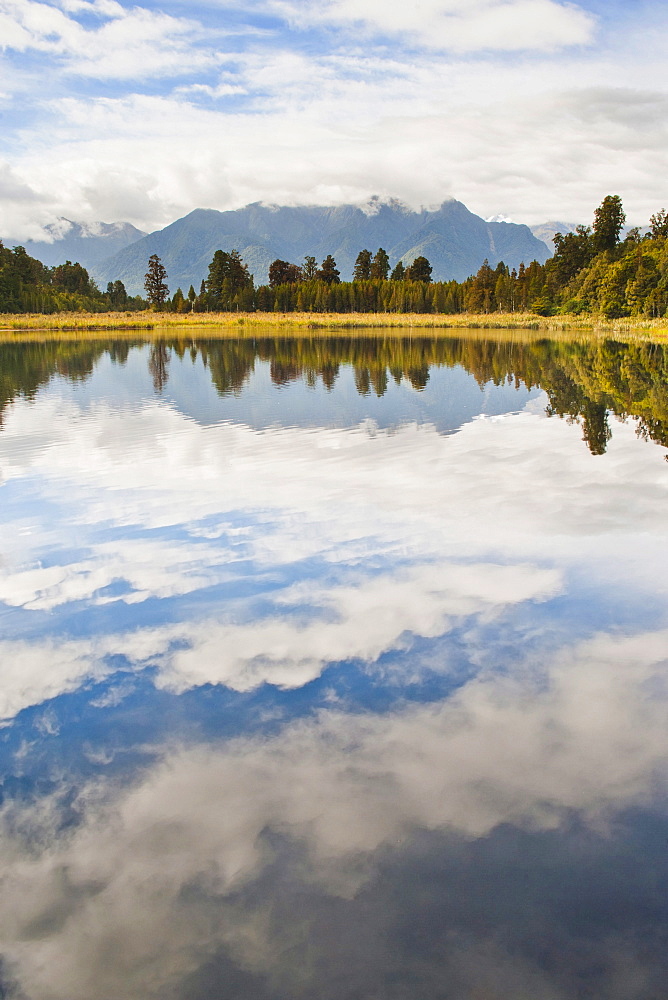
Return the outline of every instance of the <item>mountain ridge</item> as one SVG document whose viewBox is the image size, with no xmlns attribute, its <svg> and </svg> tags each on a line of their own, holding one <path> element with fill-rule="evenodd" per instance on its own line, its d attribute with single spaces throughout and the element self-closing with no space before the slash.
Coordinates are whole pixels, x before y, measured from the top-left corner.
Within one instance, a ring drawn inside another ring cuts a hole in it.
<svg viewBox="0 0 668 1000">
<path fill-rule="evenodd" d="M 68 260 L 79 263 L 90 271 L 103 261 L 131 244 L 145 237 L 147 233 L 126 222 L 106 223 L 102 222 L 86 223 L 77 222 L 61 217 L 53 223 L 44 226 L 45 240 L 22 240 L 14 238 L 7 238 L 2 241 L 10 248 L 20 245 L 24 247 L 28 254 L 48 266 L 58 265 Z"/>
<path fill-rule="evenodd" d="M 307 254 L 321 260 L 331 252 L 344 280 L 350 280 L 358 252 L 365 247 L 373 252 L 382 246 L 388 253 L 392 267 L 400 258 L 407 266 L 419 255 L 427 256 L 433 267 L 433 280 L 462 280 L 476 272 L 486 257 L 494 267 L 501 259 L 511 267 L 537 259 L 542 263 L 551 255 L 547 245 L 535 237 L 528 226 L 503 222 L 486 222 L 453 198 L 435 209 L 412 210 L 398 202 L 373 199 L 366 206 L 272 206 L 256 202 L 236 210 L 195 209 L 182 218 L 133 242 L 91 268 L 92 274 L 103 287 L 108 281 L 122 280 L 131 295 L 142 292 L 148 257 L 157 253 L 166 268 L 171 292 L 180 286 L 185 293 L 191 284 L 198 289 L 216 249 L 238 250 L 254 276 L 256 285 L 267 283 L 269 264 L 278 257 L 300 265 Z"/>
</svg>

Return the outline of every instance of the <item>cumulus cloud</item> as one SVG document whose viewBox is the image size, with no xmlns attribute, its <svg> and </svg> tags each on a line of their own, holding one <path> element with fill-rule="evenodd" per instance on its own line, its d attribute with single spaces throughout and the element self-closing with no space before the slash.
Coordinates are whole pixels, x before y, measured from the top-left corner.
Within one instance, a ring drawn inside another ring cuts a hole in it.
<svg viewBox="0 0 668 1000">
<path fill-rule="evenodd" d="M 0 720 L 8 722 L 24 710 L 60 696 L 74 692 L 91 683 L 103 680 L 111 675 L 119 667 L 115 657 L 123 656 L 136 671 L 152 665 L 163 656 L 171 641 L 180 635 L 179 627 L 164 627 L 160 629 L 148 628 L 118 635 L 101 635 L 88 639 L 70 639 L 56 638 L 0 641 L 0 652 L 2 689 L 0 693 Z"/>
<path fill-rule="evenodd" d="M 0 4 L 0 45 L 5 49 L 22 52 L 35 51 L 57 57 L 68 73 L 104 79 L 142 79 L 156 75 L 190 73 L 215 61 L 212 52 L 199 52 L 192 44 L 198 26 L 193 22 L 137 6 L 129 9 L 114 1 L 63 3 L 61 8 L 34 0 L 3 0 Z M 86 28 L 73 15 L 93 13 L 102 23 Z"/>
<path fill-rule="evenodd" d="M 406 573 L 386 573 L 369 579 L 358 572 L 354 586 L 332 586 L 322 591 L 316 586 L 285 588 L 278 597 L 278 611 L 250 621 L 234 621 L 232 617 L 247 615 L 241 601 L 229 602 L 236 614 L 207 618 L 77 640 L 0 641 L 1 678 L 0 720 L 11 720 L 21 711 L 110 676 L 119 665 L 114 658 L 122 657 L 127 669 L 139 671 L 152 666 L 155 686 L 178 694 L 203 685 L 218 684 L 243 693 L 266 683 L 285 689 L 302 687 L 321 675 L 332 662 L 355 658 L 371 666 L 383 653 L 408 647 L 413 636 L 437 638 L 465 617 L 499 615 L 508 608 L 523 601 L 545 601 L 560 590 L 559 572 L 527 566 L 461 565 L 419 566 Z M 184 590 L 176 565 L 171 567 L 162 593 L 158 590 L 160 570 L 146 569 L 146 581 L 151 587 L 150 596 L 158 597 Z M 153 546 L 158 558 L 164 560 L 170 546 Z M 71 588 L 65 584 L 59 594 L 61 602 L 71 598 Z M 311 620 L 302 621 L 306 610 Z M 11 584 L 11 574 L 3 582 Z"/>
<path fill-rule="evenodd" d="M 43 110 L 50 122 L 48 168 L 41 147 L 42 120 L 38 130 L 24 129 L 16 168 L 25 182 L 53 205 L 55 214 L 73 218 L 127 218 L 146 229 L 162 225 L 196 207 L 235 208 L 256 200 L 290 204 L 362 202 L 372 194 L 399 197 L 416 208 L 454 195 L 486 217 L 501 210 L 523 222 L 563 216 L 566 210 L 587 223 L 607 190 L 621 193 L 631 218 L 645 223 L 664 197 L 657 182 L 665 146 L 665 95 L 656 83 L 622 69 L 610 88 L 611 62 L 601 59 L 540 67 L 496 66 L 491 97 L 487 65 L 394 60 L 384 70 L 366 56 L 326 58 L 271 51 L 240 56 L 235 73 L 175 94 L 60 99 Z M 178 122 L 179 142 L 174 143 L 174 126 Z M 56 195 L 52 178 L 59 177 Z"/>
<path fill-rule="evenodd" d="M 364 926 L 385 940 L 388 918 L 400 926 L 397 897 L 405 914 L 408 885 L 418 885 L 421 911 L 431 904 L 425 854 L 416 871 L 410 871 L 410 844 L 417 831 L 441 832 L 433 873 L 449 870 L 457 902 L 446 895 L 447 881 L 436 889 L 441 901 L 439 935 L 465 933 L 469 913 L 477 949 L 495 944 L 507 962 L 527 960 L 528 969 L 514 969 L 520 983 L 535 974 L 539 997 L 563 996 L 530 949 L 506 947 L 516 918 L 506 911 L 495 925 L 491 900 L 478 910 L 478 896 L 461 890 L 472 847 L 457 855 L 457 843 L 489 838 L 500 827 L 504 833 L 485 858 L 485 876 L 498 879 L 481 900 L 500 890 L 503 865 L 518 866 L 513 829 L 533 834 L 564 829 L 574 814 L 600 834 L 602 851 L 618 813 L 652 804 L 658 780 L 666 779 L 665 631 L 624 638 L 603 634 L 562 652 L 535 675 L 486 676 L 471 682 L 443 704 L 410 707 L 382 718 L 326 712 L 317 719 L 291 725 L 271 740 L 240 739 L 227 744 L 172 750 L 125 791 L 98 785 L 80 792 L 83 823 L 63 835 L 52 828 L 48 804 L 7 810 L 2 847 L 5 874 L 0 909 L 5 955 L 11 972 L 27 995 L 77 1000 L 100 995 L 190 995 L 186 980 L 221 951 L 234 969 L 266 977 L 285 976 L 282 995 L 308 995 L 321 961 L 336 958 L 339 933 L 319 935 L 313 910 L 313 892 L 326 897 L 329 928 L 335 899 L 347 901 L 351 918 L 361 909 Z M 550 888 L 533 884 L 531 940 L 540 926 L 541 956 L 552 939 L 563 969 L 564 937 L 566 883 L 559 881 L 559 916 L 535 925 L 540 906 L 551 906 Z M 569 854 L 567 840 L 552 838 L 543 848 L 554 867 L 563 852 L 568 885 L 577 882 L 582 833 Z M 438 949 L 434 974 L 451 977 L 462 948 L 461 938 L 452 952 Z M 385 893 L 378 910 L 370 904 L 382 870 Z M 312 959 L 305 967 L 293 959 L 302 939 Z M 539 853 L 533 853 L 521 879 L 536 878 Z M 607 880 L 605 876 L 586 902 L 590 914 Z M 614 932 L 603 907 L 601 935 Z M 30 848 L 11 831 L 31 831 Z M 338 974 L 357 976 L 339 957 Z M 289 894 L 281 917 L 281 898 L 289 884 L 298 902 Z M 590 933 L 587 953 L 603 944 Z M 393 855 L 408 867 L 387 869 Z M 643 996 L 629 990 L 604 996 Z M 577 937 L 581 948 L 582 920 L 578 912 Z M 281 856 L 281 840 L 294 845 Z M 591 862 L 583 859 L 583 874 L 591 873 Z M 423 963 L 429 935 L 419 953 Z M 410 954 L 399 963 L 407 970 Z"/>
<path fill-rule="evenodd" d="M 363 202 L 373 194 L 399 198 L 416 208 L 456 196 L 486 218 L 501 211 L 524 223 L 559 217 L 588 222 L 606 192 L 621 193 L 631 220 L 643 224 L 661 205 L 665 125 L 662 52 L 650 43 L 642 20 L 594 35 L 595 21 L 582 7 L 545 0 L 485 0 L 478 3 L 366 4 L 272 4 L 187 6 L 187 18 L 112 2 L 60 4 L 3 0 L 3 39 L 13 63 L 8 81 L 24 74 L 19 127 L 13 127 L 12 164 L 19 178 L 50 207 L 50 218 L 26 202 L 19 213 L 23 230 L 60 216 L 86 221 L 125 218 L 144 228 L 159 228 L 196 207 L 235 208 L 256 200 L 287 204 Z M 661 35 L 662 16 L 652 11 L 652 33 Z M 86 95 L 71 83 L 74 76 L 88 78 Z M 37 53 L 49 67 L 40 71 L 29 53 Z M 161 77 L 179 77 L 178 86 L 155 83 Z M 35 83 L 48 71 L 49 87 Z M 512 63 L 506 56 L 511 49 L 521 53 Z"/>
</svg>

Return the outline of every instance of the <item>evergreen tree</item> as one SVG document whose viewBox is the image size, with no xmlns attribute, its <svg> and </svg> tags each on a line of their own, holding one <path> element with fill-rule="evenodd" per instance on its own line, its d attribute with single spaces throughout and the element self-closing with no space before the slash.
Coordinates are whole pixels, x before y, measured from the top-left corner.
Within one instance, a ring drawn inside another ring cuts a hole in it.
<svg viewBox="0 0 668 1000">
<path fill-rule="evenodd" d="M 395 266 L 390 276 L 392 281 L 403 281 L 405 278 L 405 268 L 403 263 L 400 259 Z"/>
<path fill-rule="evenodd" d="M 91 290 L 91 285 L 88 271 L 78 263 L 73 263 L 68 260 L 64 264 L 56 266 L 53 270 L 51 276 L 51 282 L 54 287 L 59 288 L 72 293 L 89 294 Z"/>
<path fill-rule="evenodd" d="M 379 248 L 373 258 L 371 263 L 370 276 L 373 279 L 387 280 L 389 272 L 389 257 L 383 248 Z"/>
<path fill-rule="evenodd" d="M 311 256 L 305 256 L 304 263 L 301 268 L 304 280 L 308 281 L 316 278 L 318 269 L 316 257 Z"/>
<path fill-rule="evenodd" d="M 340 282 L 340 273 L 336 267 L 336 263 L 332 255 L 330 253 L 323 261 L 321 269 L 317 271 L 316 276 L 318 280 L 327 284 L 336 284 Z"/>
<path fill-rule="evenodd" d="M 650 235 L 652 239 L 664 238 L 668 236 L 668 215 L 664 209 L 660 209 L 657 213 L 652 215 L 650 219 Z"/>
<path fill-rule="evenodd" d="M 359 281 L 368 280 L 371 276 L 371 268 L 372 256 L 369 250 L 364 249 L 360 251 L 356 259 L 353 275 L 353 281 Z"/>
<path fill-rule="evenodd" d="M 555 275 L 558 282 L 563 285 L 567 283 L 589 264 L 596 251 L 590 227 L 579 225 L 575 231 L 564 235 L 556 233 L 553 238 L 555 253 L 549 264 L 549 268 Z"/>
<path fill-rule="evenodd" d="M 427 258 L 423 256 L 418 256 L 406 270 L 406 279 L 412 281 L 431 282 L 432 268 Z"/>
<path fill-rule="evenodd" d="M 186 300 L 180 287 L 176 291 L 171 302 L 171 310 L 177 313 L 184 313 L 186 310 Z"/>
<path fill-rule="evenodd" d="M 302 279 L 302 270 L 298 266 L 276 258 L 269 267 L 269 283 L 270 287 L 276 287 L 283 284 L 294 284 Z"/>
<path fill-rule="evenodd" d="M 596 209 L 593 228 L 593 243 L 596 253 L 608 250 L 612 250 L 617 246 L 626 218 L 622 205 L 621 197 L 614 195 L 605 197 L 600 206 Z"/>
<path fill-rule="evenodd" d="M 149 259 L 148 266 L 148 270 L 145 276 L 144 286 L 150 304 L 158 308 L 162 307 L 169 293 L 169 289 L 166 283 L 167 273 L 158 255 L 153 254 Z"/>
<path fill-rule="evenodd" d="M 10 255 L 9 262 L 10 269 L 14 276 L 24 285 L 34 285 L 47 280 L 47 276 L 48 272 L 42 263 L 29 256 L 23 246 L 17 246 L 11 251 L 7 251 Z"/>
<path fill-rule="evenodd" d="M 209 267 L 209 272 L 206 281 L 207 305 L 214 309 L 229 309 L 235 306 L 239 307 L 240 303 L 239 297 L 240 293 L 253 288 L 253 278 L 237 250 L 233 250 L 228 253 L 219 249 L 215 252 Z"/>
<path fill-rule="evenodd" d="M 128 298 L 126 289 L 122 281 L 118 280 L 117 281 L 108 283 L 107 290 L 111 306 L 117 309 L 121 309 L 126 306 Z"/>
</svg>

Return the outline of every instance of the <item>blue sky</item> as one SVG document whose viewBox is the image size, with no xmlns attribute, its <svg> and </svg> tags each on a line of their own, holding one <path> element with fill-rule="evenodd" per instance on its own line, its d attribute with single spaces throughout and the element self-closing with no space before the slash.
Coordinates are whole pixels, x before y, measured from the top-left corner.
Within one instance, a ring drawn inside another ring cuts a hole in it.
<svg viewBox="0 0 668 1000">
<path fill-rule="evenodd" d="M 642 223 L 666 202 L 668 100 L 664 54 L 668 15 L 662 3 L 565 3 L 560 0 L 424 0 L 410 4 L 393 0 L 224 0 L 121 3 L 115 0 L 0 0 L 0 233 L 26 238 L 38 235 L 39 227 L 62 215 L 82 222 L 128 220 L 145 229 L 159 228 L 196 207 L 235 208 L 252 201 L 300 204 L 362 203 L 373 194 L 401 199 L 415 208 L 456 196 L 482 216 L 500 214 L 520 222 L 588 221 L 605 193 L 620 193 L 632 223 Z"/>
</svg>

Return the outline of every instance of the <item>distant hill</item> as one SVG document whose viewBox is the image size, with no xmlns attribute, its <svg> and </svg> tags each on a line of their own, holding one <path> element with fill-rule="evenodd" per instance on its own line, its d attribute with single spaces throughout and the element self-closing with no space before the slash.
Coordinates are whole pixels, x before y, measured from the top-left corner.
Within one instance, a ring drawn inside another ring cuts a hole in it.
<svg viewBox="0 0 668 1000">
<path fill-rule="evenodd" d="M 551 253 L 554 252 L 553 236 L 558 232 L 565 235 L 576 230 L 577 224 L 562 222 L 552 220 L 547 222 L 529 227 L 532 233 L 549 247 Z"/>
<path fill-rule="evenodd" d="M 125 222 L 84 224 L 61 218 L 57 222 L 44 227 L 45 238 L 41 240 L 30 240 L 26 241 L 10 238 L 2 240 L 7 247 L 23 245 L 29 255 L 49 266 L 60 264 L 68 260 L 79 263 L 87 269 L 91 271 L 104 260 L 133 243 L 145 237 L 146 233 Z"/>
<path fill-rule="evenodd" d="M 488 222 L 470 212 L 462 203 L 451 199 L 434 211 L 412 211 L 398 202 L 373 199 L 367 206 L 309 207 L 275 207 L 256 203 L 234 211 L 198 210 L 128 246 L 91 269 L 102 288 L 109 281 L 122 280 L 131 294 L 142 292 L 148 257 L 157 253 L 166 268 L 170 290 L 198 288 L 217 249 L 239 251 L 258 284 L 267 283 L 269 265 L 277 257 L 300 265 L 306 255 L 313 255 L 320 261 L 331 252 L 344 280 L 350 280 L 358 251 L 365 248 L 374 252 L 381 246 L 388 252 L 392 267 L 401 258 L 406 265 L 422 254 L 432 263 L 434 280 L 463 279 L 476 272 L 486 257 L 493 266 L 502 260 L 513 268 L 536 259 L 542 263 L 551 255 L 547 246 L 533 235 L 527 226 L 503 222 Z"/>
</svg>

